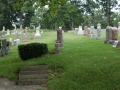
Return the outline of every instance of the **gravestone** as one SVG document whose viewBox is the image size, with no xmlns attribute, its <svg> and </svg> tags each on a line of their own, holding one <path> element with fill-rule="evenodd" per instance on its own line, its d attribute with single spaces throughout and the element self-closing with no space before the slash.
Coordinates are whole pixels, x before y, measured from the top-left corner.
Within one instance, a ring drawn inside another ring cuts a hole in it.
<svg viewBox="0 0 120 90">
<path fill-rule="evenodd" d="M 84 36 L 88 36 L 88 26 L 84 26 Z"/>
<path fill-rule="evenodd" d="M 5 37 L 5 31 L 2 31 L 2 37 Z"/>
<path fill-rule="evenodd" d="M 16 45 L 20 44 L 20 39 L 16 39 Z"/>
<path fill-rule="evenodd" d="M 10 31 L 11 30 L 7 29 L 7 35 L 10 35 Z"/>
<path fill-rule="evenodd" d="M 40 27 L 36 27 L 36 31 L 35 36 L 41 36 L 40 31 Z"/>
<path fill-rule="evenodd" d="M 1 47 L 0 52 L 0 56 L 4 57 L 5 56 L 5 52 L 2 44 L 2 40 L 1 43 Z"/>
<path fill-rule="evenodd" d="M 58 31 L 57 29 L 57 41 L 55 42 L 59 43 L 60 47 L 64 46 L 63 45 L 63 37 L 62 33 L 63 35 L 62 31 L 63 33 L 62 27 L 59 27 Z"/>
<path fill-rule="evenodd" d="M 9 38 L 9 46 L 12 47 L 12 38 Z"/>
<path fill-rule="evenodd" d="M 75 28 L 75 34 L 77 34 L 79 30 L 78 28 Z"/>
<path fill-rule="evenodd" d="M 113 45 L 113 47 L 117 47 L 118 41 L 119 40 L 116 40 Z"/>
<path fill-rule="evenodd" d="M 29 39 L 27 33 L 27 26 L 25 30 L 24 40 L 22 41 L 28 41 Z"/>
<path fill-rule="evenodd" d="M 5 27 L 3 25 L 3 31 L 2 29 L 3 33 L 5 31 Z"/>
<path fill-rule="evenodd" d="M 16 23 L 14 26 L 14 30 L 18 29 L 16 27 Z"/>
<path fill-rule="evenodd" d="M 90 36 L 90 28 L 87 28 L 87 36 Z"/>
<path fill-rule="evenodd" d="M 101 39 L 101 24 L 99 22 L 97 25 L 97 31 L 96 35 L 97 33 L 96 37 L 97 41 L 99 39 Z"/>
<path fill-rule="evenodd" d="M 18 45 L 17 44 L 16 40 L 14 40 L 14 46 Z"/>
<path fill-rule="evenodd" d="M 35 26 L 33 26 L 34 31 L 35 30 Z"/>
<path fill-rule="evenodd" d="M 106 40 L 103 42 L 106 43 L 113 44 L 114 42 L 114 41 L 118 40 L 118 29 L 115 27 L 107 26 L 106 29 Z"/>
<path fill-rule="evenodd" d="M 35 33 L 33 31 L 31 39 L 34 39 L 35 37 Z"/>
<path fill-rule="evenodd" d="M 16 31 L 16 39 L 18 39 L 18 35 L 19 37 L 18 32 L 18 31 Z"/>
<path fill-rule="evenodd" d="M 83 34 L 82 27 L 83 26 L 79 26 L 79 29 L 77 34 Z"/>
<path fill-rule="evenodd" d="M 55 51 L 54 49 L 55 54 L 59 54 L 60 52 L 60 43 L 56 42 L 55 45 Z"/>
<path fill-rule="evenodd" d="M 1 56 L 4 56 L 8 54 L 8 50 L 7 46 L 6 39 L 5 39 L 1 41 Z"/>
<path fill-rule="evenodd" d="M 90 29 L 90 37 L 95 37 L 94 30 L 94 26 L 91 26 Z"/>
<path fill-rule="evenodd" d="M 120 33 L 120 22 L 118 22 L 118 30 Z"/>
</svg>

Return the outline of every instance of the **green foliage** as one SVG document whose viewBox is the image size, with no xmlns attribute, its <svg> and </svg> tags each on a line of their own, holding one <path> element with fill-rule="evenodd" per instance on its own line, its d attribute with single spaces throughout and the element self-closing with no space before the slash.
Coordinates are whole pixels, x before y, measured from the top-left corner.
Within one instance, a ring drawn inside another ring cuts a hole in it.
<svg viewBox="0 0 120 90">
<path fill-rule="evenodd" d="M 48 9 L 47 13 L 44 13 L 43 18 L 43 23 L 45 26 L 43 27 L 48 28 L 55 29 L 59 27 L 60 26 L 62 26 L 64 30 L 71 30 L 72 28 L 72 22 L 74 22 L 75 27 L 77 27 L 82 24 L 83 18 L 83 11 L 77 7 L 69 3 L 62 3 L 59 9 L 58 8 L 58 12 L 56 16 L 52 16 L 49 10 Z"/>
<path fill-rule="evenodd" d="M 18 48 L 19 54 L 21 59 L 23 60 L 27 60 L 32 58 L 36 58 L 40 57 L 40 56 L 45 54 L 49 52 L 48 51 L 47 44 L 43 44 L 42 42 L 42 44 L 38 43 L 32 43 L 24 45 L 19 45 Z"/>
<path fill-rule="evenodd" d="M 97 1 L 102 8 L 103 13 L 104 11 L 106 18 L 107 16 L 107 25 L 110 26 L 111 24 L 111 16 L 113 7 L 115 7 L 118 3 L 118 1 L 116 0 L 97 0 Z"/>
</svg>

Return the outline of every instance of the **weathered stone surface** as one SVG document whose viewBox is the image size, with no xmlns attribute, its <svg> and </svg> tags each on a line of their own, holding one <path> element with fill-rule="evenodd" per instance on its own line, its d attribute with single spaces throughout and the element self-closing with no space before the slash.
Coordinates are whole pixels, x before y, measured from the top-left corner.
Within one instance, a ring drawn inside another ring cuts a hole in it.
<svg viewBox="0 0 120 90">
<path fill-rule="evenodd" d="M 101 24 L 99 22 L 97 25 L 97 30 L 96 35 L 97 33 L 96 38 L 97 39 L 101 39 Z"/>
<path fill-rule="evenodd" d="M 88 26 L 84 26 L 84 35 L 87 36 L 88 35 L 87 30 L 88 30 Z"/>
<path fill-rule="evenodd" d="M 47 83 L 48 79 L 48 66 L 46 65 L 40 65 L 38 66 L 25 66 L 21 67 L 19 75 L 18 84 L 19 85 L 39 85 Z"/>
<path fill-rule="evenodd" d="M 106 31 L 106 40 L 103 42 L 113 44 L 115 40 L 118 40 L 118 29 L 115 27 L 107 26 Z"/>
</svg>

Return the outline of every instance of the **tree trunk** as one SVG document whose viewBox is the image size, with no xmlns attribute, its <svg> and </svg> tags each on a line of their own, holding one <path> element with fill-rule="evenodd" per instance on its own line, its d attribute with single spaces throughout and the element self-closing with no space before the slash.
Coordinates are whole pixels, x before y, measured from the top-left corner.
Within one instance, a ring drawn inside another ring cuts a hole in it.
<svg viewBox="0 0 120 90">
<path fill-rule="evenodd" d="M 24 13 L 20 12 L 20 27 L 22 24 L 22 18 L 23 14 Z"/>
<path fill-rule="evenodd" d="M 111 14 L 107 13 L 107 26 L 110 26 L 110 15 Z"/>
</svg>

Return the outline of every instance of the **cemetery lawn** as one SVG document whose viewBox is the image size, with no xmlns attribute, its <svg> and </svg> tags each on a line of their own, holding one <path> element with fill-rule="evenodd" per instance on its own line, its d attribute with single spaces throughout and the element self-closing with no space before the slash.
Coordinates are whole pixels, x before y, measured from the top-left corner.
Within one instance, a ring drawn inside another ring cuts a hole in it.
<svg viewBox="0 0 120 90">
<path fill-rule="evenodd" d="M 7 56 L 3 57 L 0 57 L 0 77 L 5 77 L 15 81 L 17 80 L 17 74 L 21 66 L 47 64 L 49 67 L 49 80 L 47 84 L 45 85 L 47 86 L 49 90 L 120 90 L 120 50 L 117 49 L 119 48 L 113 48 L 111 44 L 104 44 L 105 36 L 105 32 L 102 32 L 102 39 L 98 40 L 81 35 L 77 35 L 71 32 L 72 33 L 65 32 L 63 37 L 64 39 L 64 47 L 61 48 L 60 54 L 48 54 L 38 58 L 34 58 L 26 61 L 21 60 L 18 54 L 18 47 L 16 46 L 12 46 L 12 49 Z M 24 44 L 34 42 L 47 43 L 48 45 L 49 52 L 51 52 L 54 50 L 54 46 L 56 38 L 56 31 L 48 30 L 43 30 L 44 32 L 41 37 L 37 37 L 34 39 L 27 42 L 23 42 L 21 38 L 21 44 Z M 6 36 L 6 37 L 9 41 L 9 37 L 14 37 L 12 38 L 16 37 L 12 35 L 10 36 Z M 28 33 L 31 34 L 31 32 Z"/>
</svg>

